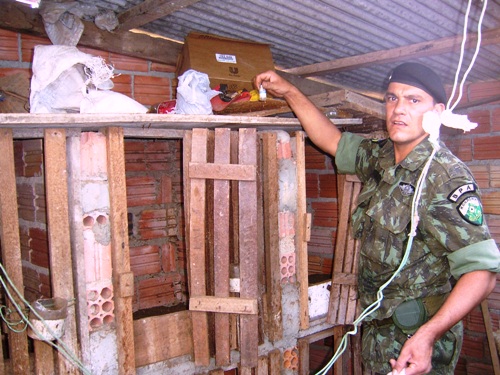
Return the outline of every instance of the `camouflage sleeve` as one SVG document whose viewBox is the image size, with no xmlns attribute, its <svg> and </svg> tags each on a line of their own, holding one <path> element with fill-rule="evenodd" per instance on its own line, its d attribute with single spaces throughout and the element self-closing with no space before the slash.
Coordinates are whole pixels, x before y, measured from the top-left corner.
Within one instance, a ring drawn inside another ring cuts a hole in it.
<svg viewBox="0 0 500 375">
<path fill-rule="evenodd" d="M 448 255 L 451 273 L 456 280 L 462 275 L 469 272 L 480 270 L 485 270 L 496 273 L 500 272 L 500 253 L 493 238 L 467 246 L 456 251 Z"/>
<path fill-rule="evenodd" d="M 424 240 L 429 248 L 435 255 L 447 257 L 452 275 L 457 278 L 467 272 L 478 270 L 500 271 L 500 253 L 494 241 L 491 237 L 483 212 L 479 189 L 473 177 L 464 166 L 459 165 L 452 167 L 448 166 L 447 173 L 440 173 L 435 169 L 430 173 L 427 182 L 432 188 L 423 191 L 422 202 L 425 210 L 420 212 L 422 225 L 426 234 Z"/>
<path fill-rule="evenodd" d="M 347 133 L 343 133 L 339 142 L 335 158 L 335 163 L 338 169 L 339 173 L 351 174 L 355 174 L 356 170 L 356 161 L 358 150 L 360 144 L 364 138 L 358 135 L 346 132 Z"/>
</svg>

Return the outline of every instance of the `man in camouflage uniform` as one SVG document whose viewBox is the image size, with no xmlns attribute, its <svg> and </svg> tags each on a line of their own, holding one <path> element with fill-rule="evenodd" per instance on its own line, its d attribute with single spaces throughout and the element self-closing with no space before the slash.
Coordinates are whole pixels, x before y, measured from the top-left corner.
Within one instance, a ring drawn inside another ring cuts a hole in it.
<svg viewBox="0 0 500 375">
<path fill-rule="evenodd" d="M 453 374 L 461 348 L 462 338 L 461 320 L 493 290 L 500 267 L 499 251 L 484 222 L 477 184 L 468 168 L 446 148 L 441 142 L 428 171 L 418 207 L 419 222 L 407 262 L 390 284 L 384 289 L 380 307 L 366 319 L 363 328 L 362 352 L 365 368 L 375 373 L 386 374 L 391 371 L 395 374 L 404 370 L 406 375 L 423 374 Z M 433 149 L 422 126 L 423 114 L 429 111 L 440 113 L 445 109 L 446 93 L 440 80 L 434 72 L 421 64 L 405 63 L 395 68 L 389 80 L 386 96 L 386 121 L 389 140 L 374 141 L 349 133 L 341 133 L 322 112 L 295 87 L 273 72 L 265 72 L 255 77 L 256 88 L 261 85 L 273 95 L 285 98 L 297 116 L 311 140 L 324 151 L 334 156 L 339 172 L 356 174 L 364 184 L 352 219 L 353 233 L 361 242 L 358 288 L 361 307 L 365 308 L 377 300 L 377 291 L 395 272 L 400 265 L 409 240 L 412 202 L 421 172 Z"/>
</svg>

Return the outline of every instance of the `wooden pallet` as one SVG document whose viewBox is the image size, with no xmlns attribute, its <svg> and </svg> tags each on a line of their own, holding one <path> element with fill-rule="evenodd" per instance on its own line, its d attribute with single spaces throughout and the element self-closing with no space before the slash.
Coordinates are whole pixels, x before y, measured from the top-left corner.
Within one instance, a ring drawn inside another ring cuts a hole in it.
<svg viewBox="0 0 500 375">
<path fill-rule="evenodd" d="M 206 129 L 195 129 L 191 132 L 187 132 L 184 140 L 185 190 L 185 198 L 187 217 L 188 266 L 190 295 L 189 308 L 192 315 L 194 357 L 197 365 L 208 366 L 210 361 L 209 319 L 207 313 L 214 313 L 215 356 L 217 365 L 226 365 L 230 363 L 231 337 L 230 314 L 239 315 L 239 348 L 241 356 L 241 366 L 245 368 L 257 367 L 258 361 L 258 309 L 257 305 L 258 289 L 258 270 L 257 199 L 257 135 L 255 129 L 240 129 L 238 133 L 232 132 L 228 129 L 219 128 L 214 131 Z M 231 255 L 239 262 L 239 297 L 234 296 L 229 289 Z M 237 249 L 237 254 L 231 254 L 231 245 Z M 214 278 L 207 280 L 206 275 L 212 274 Z M 231 183 L 236 189 L 231 190 Z"/>
</svg>

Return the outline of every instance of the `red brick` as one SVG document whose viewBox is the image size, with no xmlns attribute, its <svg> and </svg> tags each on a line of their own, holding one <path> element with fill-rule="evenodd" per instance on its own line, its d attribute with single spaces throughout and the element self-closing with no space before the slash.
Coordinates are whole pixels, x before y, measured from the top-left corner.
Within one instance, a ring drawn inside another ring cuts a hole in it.
<svg viewBox="0 0 500 375">
<path fill-rule="evenodd" d="M 464 334 L 464 340 L 462 350 L 462 355 L 478 359 L 484 358 L 485 354 L 485 347 L 484 349 L 485 342 L 485 338 L 482 336 L 475 336 L 468 334 Z"/>
<path fill-rule="evenodd" d="M 131 269 L 135 276 L 154 274 L 161 272 L 159 246 L 142 246 L 138 247 L 130 247 L 130 259 Z"/>
<path fill-rule="evenodd" d="M 489 182 L 490 187 L 495 188 L 500 188 L 500 166 L 496 165 L 491 165 L 489 166 L 490 170 L 490 184 Z"/>
<path fill-rule="evenodd" d="M 479 186 L 481 189 L 485 189 L 490 187 L 490 167 L 486 165 L 472 165 L 474 166 L 469 166 L 470 169 Z"/>
<path fill-rule="evenodd" d="M 22 34 L 21 41 L 21 53 L 23 62 L 32 62 L 34 54 L 34 47 L 37 45 L 50 45 L 52 44 L 48 38 L 44 38 L 32 36 L 27 34 Z"/>
<path fill-rule="evenodd" d="M 463 161 L 467 162 L 472 160 L 472 139 L 469 137 L 457 136 L 452 138 L 446 139 L 445 142 L 448 148 L 459 158 Z"/>
<path fill-rule="evenodd" d="M 487 82 L 481 82 L 470 84 L 468 87 L 468 100 L 472 102 L 477 101 L 483 99 L 494 97 L 500 95 L 500 86 L 498 81 L 491 81 Z"/>
<path fill-rule="evenodd" d="M 176 247 L 173 243 L 169 243 L 161 246 L 161 257 L 162 271 L 167 272 L 174 272 L 176 269 Z"/>
<path fill-rule="evenodd" d="M 318 198 L 319 196 L 319 175 L 315 173 L 308 173 L 310 172 L 306 173 L 306 197 L 309 198 Z"/>
<path fill-rule="evenodd" d="M 323 254 L 333 254 L 334 243 L 333 240 L 333 233 L 332 229 L 326 228 L 312 228 L 311 233 L 311 239 L 308 243 L 308 250 L 310 253 Z"/>
<path fill-rule="evenodd" d="M 149 72 L 149 65 L 148 61 L 141 59 L 128 56 L 120 55 L 113 53 L 109 53 L 109 61 L 108 63 L 118 70 L 123 70 L 137 72 Z"/>
<path fill-rule="evenodd" d="M 320 197 L 323 198 L 337 198 L 337 176 L 333 174 L 323 175 L 319 175 Z"/>
<path fill-rule="evenodd" d="M 308 143 L 305 148 L 305 164 L 306 170 L 316 169 L 323 170 L 333 170 L 332 160 L 330 156 L 322 152 L 314 146 Z"/>
<path fill-rule="evenodd" d="M 487 223 L 492 237 L 495 241 L 496 243 L 500 243 L 500 217 L 494 216 L 489 216 L 487 219 Z"/>
<path fill-rule="evenodd" d="M 491 136 L 487 137 L 482 137 L 474 138 L 473 142 L 474 156 L 474 160 L 500 159 L 500 136 Z"/>
<path fill-rule="evenodd" d="M 157 181 L 154 177 L 148 176 L 139 176 L 137 177 L 130 177 L 126 179 L 127 189 L 127 203 L 129 207 L 143 206 L 155 204 L 159 202 L 158 195 Z"/>
<path fill-rule="evenodd" d="M 150 67 L 151 71 L 163 72 L 166 73 L 175 73 L 176 67 L 172 65 L 167 65 L 159 63 L 153 62 L 152 62 Z"/>
<path fill-rule="evenodd" d="M 478 126 L 469 133 L 473 134 L 479 134 L 490 133 L 491 123 L 491 112 L 488 110 L 478 110 L 469 112 L 467 116 L 470 121 L 478 124 Z"/>
<path fill-rule="evenodd" d="M 312 202 L 311 206 L 313 210 L 313 226 L 324 227 L 336 227 L 338 222 L 338 208 L 336 203 L 332 202 Z"/>
<path fill-rule="evenodd" d="M 134 99 L 144 105 L 151 105 L 165 101 L 171 99 L 170 85 L 170 81 L 168 78 L 145 76 L 137 76 L 137 74 L 134 78 Z"/>
<path fill-rule="evenodd" d="M 129 97 L 132 97 L 132 77 L 129 75 L 125 74 L 121 74 L 112 78 L 112 83 L 113 81 L 114 86 L 112 90 L 113 91 L 117 92 Z"/>
<path fill-rule="evenodd" d="M 486 214 L 500 215 L 500 191 L 494 191 L 496 192 L 491 192 L 483 193 L 482 196 L 483 211 Z"/>
<path fill-rule="evenodd" d="M 500 131 L 500 107 L 499 107 L 495 109 L 494 108 L 492 115 L 492 119 L 491 130 L 492 132 L 496 132 Z"/>
<path fill-rule="evenodd" d="M 9 31 L 0 29 L 0 60 L 15 61 L 19 61 L 18 46 L 18 34 L 14 32 Z"/>
</svg>

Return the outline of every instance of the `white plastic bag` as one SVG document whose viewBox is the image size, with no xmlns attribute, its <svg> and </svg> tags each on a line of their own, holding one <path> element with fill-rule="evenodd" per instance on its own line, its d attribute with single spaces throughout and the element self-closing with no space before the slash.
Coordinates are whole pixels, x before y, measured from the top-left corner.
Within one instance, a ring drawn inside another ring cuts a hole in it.
<svg viewBox="0 0 500 375">
<path fill-rule="evenodd" d="M 210 82 L 207 74 L 196 71 L 191 69 L 187 71 L 180 76 L 177 91 L 177 98 L 175 110 L 175 113 L 180 114 L 213 114 L 212 107 L 210 100 L 221 92 L 210 89 Z"/>
<path fill-rule="evenodd" d="M 35 49 L 33 64 L 33 76 L 31 80 L 30 113 L 146 113 L 148 109 L 134 100 L 122 94 L 108 91 L 114 86 L 111 80 L 114 76 L 112 67 L 108 66 L 102 58 L 81 52 L 75 46 L 37 45 Z"/>
</svg>

